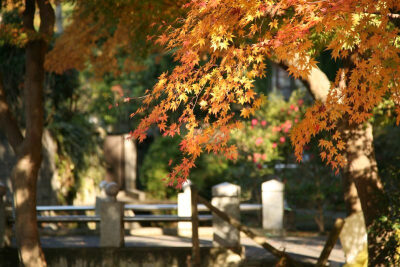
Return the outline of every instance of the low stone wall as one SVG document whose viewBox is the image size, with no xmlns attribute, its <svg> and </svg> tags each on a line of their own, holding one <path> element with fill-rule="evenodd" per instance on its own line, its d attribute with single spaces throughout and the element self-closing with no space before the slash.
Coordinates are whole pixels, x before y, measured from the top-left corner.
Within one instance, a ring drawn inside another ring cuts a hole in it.
<svg viewBox="0 0 400 267">
<path fill-rule="evenodd" d="M 95 247 L 91 248 L 44 248 L 44 252 L 49 267 L 133 267 L 137 266 L 166 267 L 177 267 L 190 266 L 190 262 L 191 248 L 185 247 L 135 247 L 113 248 L 104 248 Z M 202 262 L 201 266 L 239 266 L 241 262 L 240 256 L 229 250 L 219 248 L 201 247 L 200 250 Z M 19 266 L 17 248 L 5 248 L 0 250 L 0 266 L 5 267 L 12 267 Z"/>
</svg>

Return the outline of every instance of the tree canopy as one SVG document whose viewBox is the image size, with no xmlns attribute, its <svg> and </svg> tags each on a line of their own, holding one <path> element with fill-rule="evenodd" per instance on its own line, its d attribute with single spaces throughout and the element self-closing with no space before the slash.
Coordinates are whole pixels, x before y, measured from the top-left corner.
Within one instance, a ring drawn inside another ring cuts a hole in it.
<svg viewBox="0 0 400 267">
<path fill-rule="evenodd" d="M 338 73 L 325 102 L 318 102 L 308 110 L 304 118 L 295 128 L 291 136 L 297 158 L 301 159 L 303 148 L 312 137 L 323 131 L 330 132 L 330 139 L 320 140 L 321 155 L 334 169 L 344 165 L 346 160 L 341 152 L 344 148 L 344 143 L 337 127 L 340 120 L 345 117 L 352 123 L 359 124 L 371 117 L 371 110 L 388 97 L 395 104 L 400 122 L 399 95 L 399 29 L 393 21 L 398 15 L 392 13 L 400 9 L 399 1 L 348 1 L 317 1 L 295 0 L 271 1 L 228 1 L 220 0 L 206 1 L 198 0 L 184 5 L 188 15 L 165 27 L 156 42 L 174 52 L 175 58 L 179 63 L 171 73 L 164 73 L 152 90 L 147 93 L 144 106 L 136 112 L 150 111 L 132 135 L 143 141 L 149 126 L 156 124 L 164 135 L 173 136 L 182 132 L 184 137 L 180 148 L 185 154 L 182 162 L 170 175 L 171 184 L 177 182 L 178 186 L 184 181 L 199 154 L 204 151 L 224 154 L 230 158 L 236 158 L 236 148 L 228 143 L 231 129 L 240 126 L 236 119 L 238 114 L 245 118 L 253 114 L 262 101 L 253 90 L 253 79 L 265 76 L 266 68 L 265 59 L 269 58 L 287 65 L 290 73 L 295 77 L 306 78 L 317 62 L 314 58 L 324 49 L 331 50 L 333 59 L 341 59 L 346 65 Z M 179 119 L 174 119 L 171 114 L 180 111 Z"/>
<path fill-rule="evenodd" d="M 46 68 L 57 73 L 61 73 L 69 69 L 75 69 L 82 70 L 87 67 L 92 67 L 95 74 L 100 77 L 107 73 L 111 73 L 115 75 L 142 69 L 141 61 L 148 52 L 157 51 L 155 46 L 151 46 L 148 41 L 160 26 L 155 23 L 160 20 L 163 24 L 171 23 L 181 12 L 180 7 L 184 1 L 137 1 L 133 0 L 123 1 L 105 1 L 92 0 L 88 1 L 75 1 L 73 12 L 65 31 L 57 40 L 54 48 L 48 55 L 46 59 Z"/>
<path fill-rule="evenodd" d="M 378 177 L 373 152 L 371 127 L 355 127 L 370 119 L 374 107 L 389 102 L 397 112 L 397 123 L 400 122 L 399 91 L 399 16 L 400 3 L 395 0 L 364 0 L 360 1 L 342 0 L 247 0 L 218 0 L 168 1 L 119 1 L 77 0 L 68 26 L 46 58 L 46 68 L 57 73 L 74 68 L 81 70 L 87 67 L 92 69 L 96 76 L 103 77 L 110 73 L 115 76 L 141 68 L 140 56 L 150 51 L 158 51 L 160 45 L 173 54 L 177 65 L 174 69 L 161 75 L 156 85 L 142 96 L 143 104 L 132 116 L 142 112 L 146 114 L 132 135 L 142 141 L 146 138 L 149 128 L 156 125 L 164 136 L 183 135 L 180 147 L 184 155 L 181 163 L 175 166 L 169 176 L 169 182 L 180 187 L 202 152 L 219 153 L 231 159 L 238 158 L 238 148 L 230 142 L 231 130 L 242 126 L 239 119 L 252 117 L 265 99 L 254 91 L 254 81 L 266 75 L 268 59 L 284 66 L 295 77 L 308 81 L 316 68 L 318 54 L 329 49 L 333 59 L 340 61 L 343 67 L 337 73 L 335 82 L 330 85 L 329 79 L 314 105 L 297 125 L 284 125 L 285 129 L 294 127 L 291 137 L 297 159 L 301 159 L 304 148 L 311 138 L 323 132 L 329 137 L 320 140 L 321 156 L 334 169 L 347 164 L 351 179 L 356 182 L 368 228 L 372 221 L 390 210 L 379 204 L 381 199 L 370 195 L 383 195 L 383 187 Z M 23 23 L 0 24 L 0 41 L 26 49 L 25 97 L 27 130 L 24 137 L 13 120 L 1 88 L 0 93 L 2 128 L 8 132 L 9 139 L 22 161 L 28 153 L 35 162 L 32 171 L 27 171 L 21 160 L 14 170 L 15 189 L 29 192 L 26 202 L 20 200 L 16 205 L 20 246 L 26 249 L 25 261 L 29 260 L 29 244 L 22 237 L 30 235 L 37 249 L 33 258 L 39 259 L 41 254 L 36 224 L 35 201 L 35 189 L 38 169 L 41 161 L 40 147 L 43 125 L 43 89 L 45 52 L 53 35 L 54 15 L 50 2 L 41 0 L 7 0 L 0 3 L 2 8 L 18 10 L 23 18 Z M 348 161 L 351 157 L 367 161 L 366 171 L 360 175 Z M 364 151 L 359 152 L 357 146 L 360 141 L 366 143 Z M 158 47 L 144 45 L 146 40 L 159 45 Z M 350 127 L 342 131 L 340 127 L 343 121 Z M 378 234 L 374 244 L 382 248 Z M 36 8 L 41 18 L 39 23 Z"/>
</svg>

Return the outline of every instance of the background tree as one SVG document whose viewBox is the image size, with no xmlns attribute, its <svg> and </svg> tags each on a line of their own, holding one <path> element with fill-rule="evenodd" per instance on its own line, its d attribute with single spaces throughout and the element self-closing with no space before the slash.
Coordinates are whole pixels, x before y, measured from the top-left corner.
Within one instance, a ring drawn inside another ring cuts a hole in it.
<svg viewBox="0 0 400 267">
<path fill-rule="evenodd" d="M 21 42 L 26 51 L 25 62 L 24 98 L 25 112 L 25 134 L 23 135 L 21 129 L 10 110 L 4 91 L 2 81 L 0 81 L 0 99 L 1 103 L 0 116 L 1 127 L 8 139 L 17 157 L 17 162 L 12 173 L 13 194 L 16 220 L 15 226 L 16 238 L 19 249 L 21 260 L 25 266 L 45 266 L 46 264 L 39 242 L 36 214 L 36 185 L 42 157 L 42 147 L 41 143 L 43 130 L 44 111 L 43 98 L 44 66 L 44 60 L 50 38 L 52 37 L 54 25 L 54 13 L 50 3 L 42 0 L 27 0 L 25 4 L 13 1 L 2 2 L 2 8 L 18 8 L 22 9 L 23 26 L 20 33 L 22 37 Z M 34 25 L 36 8 L 38 8 L 40 17 L 40 25 L 37 31 Z"/>
<path fill-rule="evenodd" d="M 40 247 L 38 235 L 35 209 L 36 203 L 36 190 L 37 176 L 41 160 L 41 138 L 43 130 L 44 118 L 43 86 L 44 82 L 44 56 L 52 36 L 54 25 L 54 13 L 50 3 L 41 1 L 26 1 L 24 5 L 23 1 L 1 1 L 2 11 L 19 10 L 24 22 L 20 25 L 16 22 L 6 24 L 3 19 L 1 25 L 1 43 L 9 44 L 26 50 L 25 75 L 23 103 L 26 111 L 25 116 L 19 116 L 22 112 L 15 112 L 19 117 L 14 119 L 12 111 L 21 110 L 15 105 L 10 105 L 6 102 L 11 98 L 5 95 L 5 90 L 1 87 L 2 104 L 1 125 L 15 151 L 18 161 L 13 171 L 13 189 L 16 211 L 16 231 L 17 243 L 21 252 L 21 261 L 27 266 L 41 266 L 46 264 Z M 149 17 L 154 18 L 161 15 L 161 11 L 166 12 L 169 6 L 175 8 L 175 1 L 171 2 L 166 1 L 157 3 L 153 1 L 136 3 L 133 1 L 129 3 L 120 2 L 107 3 L 95 1 L 79 1 L 76 5 L 79 14 L 73 22 L 79 24 L 78 28 L 83 30 L 83 35 L 70 35 L 68 40 L 73 42 L 54 53 L 61 51 L 69 58 L 75 54 L 70 52 L 76 48 L 72 36 L 79 38 L 85 36 L 89 38 L 86 48 L 91 51 L 95 51 L 95 55 L 86 53 L 83 60 L 76 60 L 76 63 L 84 64 L 88 58 L 100 63 L 118 56 L 122 61 L 129 51 L 143 51 L 147 49 L 135 49 L 143 46 L 143 42 L 137 42 L 137 46 L 131 46 L 133 42 L 121 40 L 125 37 L 132 37 L 132 34 L 126 34 L 129 27 L 119 30 L 118 23 L 129 26 L 142 24 L 137 30 L 141 35 L 152 29 L 150 23 L 146 23 Z M 73 168 L 75 174 L 85 160 L 73 161 L 77 158 L 82 158 L 82 147 L 88 148 L 87 143 L 77 149 L 70 150 L 70 146 L 84 139 L 91 139 L 87 135 L 87 128 L 92 128 L 86 123 L 79 129 L 71 127 L 68 122 L 81 121 L 77 116 L 71 116 L 63 122 L 57 121 L 58 114 L 53 114 L 53 109 L 47 117 L 52 123 L 50 128 L 59 140 L 60 147 L 59 168 L 64 166 L 69 174 Z M 121 73 L 118 69 L 139 69 L 132 60 L 126 63 L 102 64 L 117 74 Z M 57 110 L 65 108 L 61 95 L 53 94 L 54 106 Z M 94 64 L 97 78 L 105 73 L 98 64 Z M 55 68 L 63 62 L 56 53 L 52 66 Z M 107 23 L 101 24 L 103 17 L 98 11 L 108 14 Z M 71 99 L 70 111 L 73 111 L 75 100 Z M 113 55 L 98 58 L 103 51 L 108 55 Z M 81 24 L 82 17 L 86 19 L 87 24 Z M 18 120 L 23 121 L 24 117 L 26 122 L 19 125 Z M 6 87 L 10 86 L 8 76 Z M 38 18 L 36 14 L 40 14 L 40 24 Z M 118 48 L 112 46 L 118 43 Z M 147 39 L 144 34 L 142 40 Z M 122 15 L 116 18 L 116 14 Z M 26 134 L 22 135 L 24 129 Z"/>
<path fill-rule="evenodd" d="M 164 25 L 173 21 L 183 12 L 180 8 L 184 1 L 153 1 L 149 0 L 141 1 L 132 0 L 107 2 L 95 0 L 88 1 L 75 1 L 72 14 L 63 34 L 57 40 L 54 48 L 46 58 L 46 69 L 58 73 L 71 69 L 82 70 L 89 68 L 97 78 L 102 78 L 106 75 L 118 76 L 143 69 L 146 64 L 143 64 L 148 55 L 157 51 L 157 47 L 150 45 L 149 41 L 154 33 L 158 31 L 160 26 L 155 23 L 160 20 Z"/>
</svg>

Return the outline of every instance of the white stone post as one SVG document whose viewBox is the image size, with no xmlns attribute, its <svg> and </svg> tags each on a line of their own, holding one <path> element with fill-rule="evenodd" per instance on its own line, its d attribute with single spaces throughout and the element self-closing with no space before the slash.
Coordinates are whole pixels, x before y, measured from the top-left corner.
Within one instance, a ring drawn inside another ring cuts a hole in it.
<svg viewBox="0 0 400 267">
<path fill-rule="evenodd" d="M 279 234 L 281 234 L 283 230 L 284 205 L 284 184 L 277 180 L 273 179 L 262 184 L 262 209 L 263 227 L 264 229 L 273 231 Z"/>
<path fill-rule="evenodd" d="M 191 183 L 190 180 L 186 180 L 188 181 L 184 183 L 183 187 L 183 191 L 182 193 L 178 193 L 178 203 L 177 201 L 178 209 L 178 216 L 186 217 L 190 217 L 192 212 L 191 207 L 191 191 L 190 187 Z M 192 235 L 192 223 L 190 222 L 178 222 L 178 227 L 177 231 L 179 236 L 191 237 Z"/>
<path fill-rule="evenodd" d="M 100 197 L 96 198 L 98 210 L 100 217 L 100 247 L 122 247 L 124 244 L 124 230 L 123 225 L 124 207 L 124 203 L 116 201 L 116 196 L 119 190 L 119 186 L 114 182 L 103 184 L 104 190 L 107 196 L 102 198 Z"/>
<path fill-rule="evenodd" d="M 229 183 L 225 182 L 217 185 L 212 188 L 212 205 L 236 219 L 240 221 L 240 187 L 236 185 Z M 240 232 L 235 228 L 228 223 L 223 220 L 213 213 L 213 245 L 216 247 L 223 247 L 236 248 L 240 246 Z"/>
</svg>

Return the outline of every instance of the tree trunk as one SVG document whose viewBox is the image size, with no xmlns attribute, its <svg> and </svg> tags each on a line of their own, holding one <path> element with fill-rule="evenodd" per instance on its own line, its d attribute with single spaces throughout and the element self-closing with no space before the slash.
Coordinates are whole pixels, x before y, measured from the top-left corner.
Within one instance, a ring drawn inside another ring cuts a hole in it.
<svg viewBox="0 0 400 267">
<path fill-rule="evenodd" d="M 348 165 L 347 164 L 343 170 L 342 176 L 343 174 L 342 183 L 344 193 L 344 197 L 346 209 L 347 216 L 349 216 L 358 212 L 362 211 L 360 200 L 354 180 L 354 178 L 355 174 L 351 172 L 351 171 Z"/>
<path fill-rule="evenodd" d="M 24 140 L 21 145 L 16 149 L 17 163 L 13 170 L 12 179 L 16 220 L 15 226 L 17 245 L 20 250 L 20 256 L 24 266 L 46 266 L 43 253 L 40 246 L 37 226 L 36 209 L 36 186 L 42 158 L 42 139 L 44 114 L 43 93 L 44 71 L 43 67 L 45 54 L 47 46 L 45 40 L 36 40 L 28 43 L 26 49 L 26 68 L 24 90 L 25 105 L 26 127 L 26 135 Z"/>
<path fill-rule="evenodd" d="M 329 92 L 331 84 L 328 78 L 324 72 L 318 68 L 312 68 L 308 76 L 301 81 L 304 83 L 314 99 L 323 103 L 326 102 Z M 355 176 L 353 172 L 349 171 L 345 166 L 342 178 L 342 182 L 344 193 L 344 197 L 346 208 L 346 212 L 348 216 L 360 211 L 361 211 L 361 205 L 360 201 L 354 181 Z M 342 131 L 347 130 L 348 124 L 341 122 L 340 126 L 339 126 Z M 286 62 L 287 63 L 280 63 L 281 66 L 286 69 L 290 63 Z M 348 158 L 347 157 L 347 161 L 350 162 Z M 372 146 L 372 139 L 371 144 Z"/>
<path fill-rule="evenodd" d="M 24 92 L 23 96 L 25 107 L 26 131 L 25 137 L 23 137 L 16 121 L 10 111 L 5 95 L 4 88 L 0 79 L 0 127 L 5 133 L 17 157 L 17 162 L 12 172 L 12 179 L 15 213 L 16 218 L 15 223 L 15 234 L 21 262 L 25 267 L 37 267 L 46 266 L 46 262 L 40 244 L 37 225 L 36 208 L 36 187 L 42 156 L 42 138 L 44 118 L 43 90 L 44 76 L 44 60 L 49 40 L 53 34 L 54 22 L 54 12 L 50 3 L 46 0 L 25 0 L 25 10 L 23 14 L 23 24 L 25 29 L 28 33 L 36 36 L 27 42 L 26 47 L 25 73 Z M 39 8 L 40 20 L 39 37 L 34 27 L 34 19 L 36 4 Z"/>
<path fill-rule="evenodd" d="M 351 206 L 350 209 L 358 209 L 361 203 L 367 230 L 371 229 L 378 218 L 388 214 L 388 206 L 385 200 L 384 189 L 381 181 L 379 177 L 377 164 L 374 152 L 372 126 L 369 122 L 362 125 L 347 125 L 343 131 L 346 142 L 346 157 L 348 162 L 344 170 L 345 175 L 354 181 L 354 184 L 349 186 L 350 190 L 354 192 L 354 185 L 357 190 L 360 202 L 353 198 L 348 199 L 347 203 Z M 386 233 L 379 231 L 368 231 L 368 257 L 370 266 L 379 266 L 384 264 L 385 255 L 382 254 L 383 249 L 381 240 Z"/>
<path fill-rule="evenodd" d="M 386 256 L 382 242 L 385 237 L 391 234 L 382 229 L 378 231 L 370 231 L 374 224 L 382 215 L 387 215 L 389 210 L 388 204 L 385 200 L 384 188 L 380 179 L 374 152 L 373 141 L 372 126 L 369 122 L 362 125 L 350 125 L 346 119 L 343 119 L 339 126 L 346 144 L 346 149 L 345 154 L 347 163 L 344 169 L 343 176 L 344 194 L 347 212 L 350 215 L 362 209 L 368 234 L 368 262 L 369 266 L 379 266 L 384 265 Z M 313 68 L 304 82 L 315 99 L 325 103 L 330 87 L 330 82 L 324 73 L 319 68 Z M 345 86 L 345 81 L 338 86 Z"/>
</svg>

